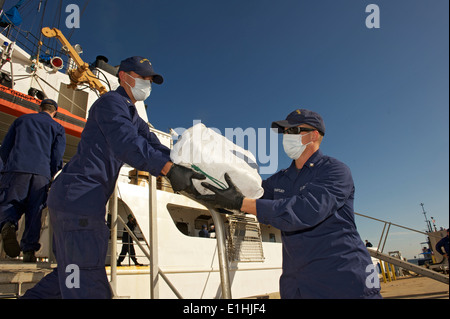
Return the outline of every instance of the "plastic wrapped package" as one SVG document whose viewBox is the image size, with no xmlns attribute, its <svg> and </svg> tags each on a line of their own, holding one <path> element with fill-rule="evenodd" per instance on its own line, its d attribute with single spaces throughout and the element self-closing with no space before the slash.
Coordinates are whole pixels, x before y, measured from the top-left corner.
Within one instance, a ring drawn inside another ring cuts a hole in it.
<svg viewBox="0 0 450 319">
<path fill-rule="evenodd" d="M 184 132 L 174 146 L 171 152 L 171 159 L 175 164 L 184 165 L 204 174 L 208 178 L 203 181 L 193 180 L 194 185 L 200 194 L 212 194 L 211 191 L 201 186 L 201 182 L 207 182 L 218 188 L 227 188 L 228 186 L 224 177 L 225 173 L 228 173 L 232 181 L 241 191 L 245 197 L 252 198 L 259 198 L 263 195 L 264 191 L 261 185 L 262 180 L 258 172 L 258 166 L 255 158 L 253 154 L 235 144 L 220 134 L 200 123 L 198 123 Z"/>
</svg>

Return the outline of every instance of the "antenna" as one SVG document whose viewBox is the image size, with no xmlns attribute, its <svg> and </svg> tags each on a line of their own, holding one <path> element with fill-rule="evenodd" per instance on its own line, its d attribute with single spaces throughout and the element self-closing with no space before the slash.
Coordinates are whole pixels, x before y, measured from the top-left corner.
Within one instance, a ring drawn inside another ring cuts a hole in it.
<svg viewBox="0 0 450 319">
<path fill-rule="evenodd" d="M 428 232 L 432 232 L 433 231 L 431 225 L 430 221 L 427 218 L 426 213 L 424 209 L 424 205 L 423 203 L 419 204 L 422 206 L 423 213 L 425 217 L 425 221 L 427 225 L 428 231 Z"/>
</svg>

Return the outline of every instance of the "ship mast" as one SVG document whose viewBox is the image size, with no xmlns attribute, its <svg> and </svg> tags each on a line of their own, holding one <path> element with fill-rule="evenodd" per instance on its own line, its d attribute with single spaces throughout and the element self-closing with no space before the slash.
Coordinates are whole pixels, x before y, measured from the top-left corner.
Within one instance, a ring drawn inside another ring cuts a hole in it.
<svg viewBox="0 0 450 319">
<path fill-rule="evenodd" d="M 425 221 L 427 225 L 428 231 L 428 232 L 432 232 L 433 231 L 431 225 L 431 224 L 426 215 L 426 213 L 424 209 L 424 205 L 423 203 L 419 204 L 421 205 L 423 213 L 425 217 Z"/>
</svg>

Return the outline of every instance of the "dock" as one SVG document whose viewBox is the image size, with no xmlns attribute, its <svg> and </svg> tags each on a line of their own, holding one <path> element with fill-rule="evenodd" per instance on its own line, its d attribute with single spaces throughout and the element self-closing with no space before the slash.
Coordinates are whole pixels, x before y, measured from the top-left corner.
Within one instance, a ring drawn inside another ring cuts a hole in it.
<svg viewBox="0 0 450 319">
<path fill-rule="evenodd" d="M 402 276 L 393 281 L 384 283 L 381 279 L 381 294 L 384 299 L 449 299 L 449 285 L 424 276 Z M 249 299 L 280 299 L 280 295 L 277 291 L 263 296 L 256 296 Z"/>
<path fill-rule="evenodd" d="M 384 299 L 449 299 L 449 285 L 432 279 L 427 277 L 419 276 L 404 276 L 402 277 L 398 277 L 397 280 L 385 283 L 381 281 L 381 294 Z"/>
</svg>

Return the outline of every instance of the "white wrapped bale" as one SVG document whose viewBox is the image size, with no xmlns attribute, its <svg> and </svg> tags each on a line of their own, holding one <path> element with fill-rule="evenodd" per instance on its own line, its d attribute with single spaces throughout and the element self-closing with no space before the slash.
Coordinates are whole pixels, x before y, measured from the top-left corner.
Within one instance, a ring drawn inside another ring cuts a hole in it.
<svg viewBox="0 0 450 319">
<path fill-rule="evenodd" d="M 257 199 L 261 197 L 264 192 L 261 186 L 262 180 L 258 172 L 258 166 L 254 155 L 250 152 L 238 146 L 223 136 L 208 128 L 204 124 L 199 123 L 185 131 L 174 146 L 171 152 L 171 159 L 174 163 L 195 169 L 207 176 L 205 181 L 219 188 L 228 188 L 223 174 L 228 173 L 230 177 L 235 184 L 241 191 L 245 197 Z M 212 192 L 200 185 L 204 181 L 193 180 L 195 187 L 200 194 L 212 194 Z"/>
</svg>

